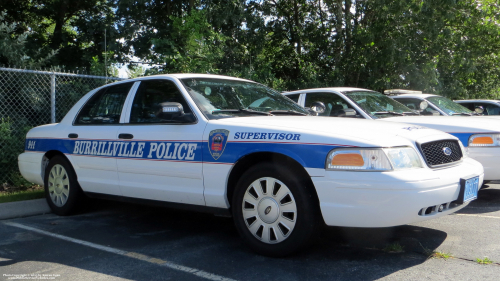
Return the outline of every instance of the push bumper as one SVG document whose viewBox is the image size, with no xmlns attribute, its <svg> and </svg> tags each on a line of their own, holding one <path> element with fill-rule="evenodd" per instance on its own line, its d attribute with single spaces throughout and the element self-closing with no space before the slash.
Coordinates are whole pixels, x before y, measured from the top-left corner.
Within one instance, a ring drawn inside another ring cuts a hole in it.
<svg viewBox="0 0 500 281">
<path fill-rule="evenodd" d="M 460 191 L 460 179 L 479 176 L 479 186 L 482 185 L 484 174 L 482 166 L 475 160 L 467 158 L 457 166 L 436 170 L 432 170 L 427 168 L 403 171 L 385 172 L 359 172 L 327 171 L 324 177 L 312 177 L 320 202 L 321 211 L 326 224 L 332 226 L 359 227 L 389 227 L 422 221 L 439 217 L 455 212 L 465 207 L 468 203 L 458 205 L 451 202 L 458 199 Z M 445 208 L 441 213 L 437 209 L 441 204 L 445 204 Z M 432 211 L 425 215 L 425 211 L 430 207 Z"/>
<path fill-rule="evenodd" d="M 484 169 L 484 180 L 490 181 L 493 180 L 500 180 L 500 147 L 468 147 L 469 157 L 475 159 L 483 165 Z"/>
</svg>

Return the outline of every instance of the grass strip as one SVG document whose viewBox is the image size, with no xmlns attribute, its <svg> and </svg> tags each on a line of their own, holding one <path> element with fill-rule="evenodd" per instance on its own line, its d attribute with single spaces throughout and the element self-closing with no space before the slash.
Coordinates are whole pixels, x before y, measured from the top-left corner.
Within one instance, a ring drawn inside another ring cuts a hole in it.
<svg viewBox="0 0 500 281">
<path fill-rule="evenodd" d="M 493 262 L 493 261 L 486 257 L 484 259 L 476 258 L 476 262 L 480 264 L 484 264 L 485 265 L 494 263 Z"/>
<path fill-rule="evenodd" d="M 452 254 L 439 251 L 434 251 L 430 256 L 430 258 L 444 259 L 446 260 L 452 258 L 454 258 Z"/>
<path fill-rule="evenodd" d="M 41 189 L 40 190 L 36 190 L 32 191 L 31 190 L 23 191 L 18 191 L 10 193 L 0 193 L 0 203 L 14 202 L 17 201 L 30 200 L 44 198 L 44 191 L 45 190 Z"/>
<path fill-rule="evenodd" d="M 386 247 L 383 250 L 383 251 L 391 253 L 400 253 L 404 252 L 404 246 L 402 246 L 397 242 L 390 244 Z"/>
</svg>

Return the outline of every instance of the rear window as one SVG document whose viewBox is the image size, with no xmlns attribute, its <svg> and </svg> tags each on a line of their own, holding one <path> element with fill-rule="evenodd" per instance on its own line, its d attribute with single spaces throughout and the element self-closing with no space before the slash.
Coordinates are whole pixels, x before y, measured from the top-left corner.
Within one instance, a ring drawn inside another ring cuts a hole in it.
<svg viewBox="0 0 500 281">
<path fill-rule="evenodd" d="M 104 88 L 95 93 L 84 106 L 77 116 L 74 124 L 79 125 L 101 125 L 118 124 L 120 119 L 121 114 L 125 100 L 133 84 L 132 82 L 128 83 L 124 83 Z"/>
</svg>

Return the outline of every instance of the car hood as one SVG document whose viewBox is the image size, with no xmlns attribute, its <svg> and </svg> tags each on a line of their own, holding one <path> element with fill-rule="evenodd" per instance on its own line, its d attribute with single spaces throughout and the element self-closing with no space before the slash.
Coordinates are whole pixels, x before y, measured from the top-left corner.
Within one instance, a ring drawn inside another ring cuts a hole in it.
<svg viewBox="0 0 500 281">
<path fill-rule="evenodd" d="M 259 129 L 266 130 L 278 130 L 306 135 L 304 141 L 319 142 L 328 142 L 333 139 L 340 139 L 356 143 L 355 145 L 374 145 L 387 146 L 406 145 L 407 142 L 402 143 L 402 139 L 410 140 L 412 143 L 424 139 L 455 139 L 455 137 L 436 130 L 410 124 L 382 122 L 374 122 L 370 120 L 360 119 L 339 118 L 307 116 L 264 116 L 260 117 L 249 117 L 231 118 L 215 120 L 210 121 L 210 127 L 214 128 L 218 126 L 222 128 L 237 127 L 231 130 L 244 130 L 250 132 L 259 132 Z"/>
<path fill-rule="evenodd" d="M 475 116 L 472 118 L 482 118 L 480 119 L 485 118 L 497 120 L 500 120 L 500 115 L 485 115 L 481 116 Z"/>
<path fill-rule="evenodd" d="M 500 120 L 493 118 L 474 117 L 454 116 L 401 116 L 399 117 L 391 117 L 378 119 L 376 120 L 395 122 L 401 122 L 428 127 L 449 133 L 477 133 L 496 132 L 500 132 Z"/>
</svg>

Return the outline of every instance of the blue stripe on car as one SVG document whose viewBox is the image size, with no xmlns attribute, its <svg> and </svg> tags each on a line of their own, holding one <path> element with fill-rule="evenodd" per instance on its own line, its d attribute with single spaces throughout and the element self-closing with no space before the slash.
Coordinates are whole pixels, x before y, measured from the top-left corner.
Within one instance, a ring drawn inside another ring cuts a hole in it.
<svg viewBox="0 0 500 281">
<path fill-rule="evenodd" d="M 464 147 L 468 147 L 468 142 L 471 135 L 478 134 L 476 133 L 448 133 L 458 138 L 462 143 Z"/>
<path fill-rule="evenodd" d="M 216 161 L 211 155 L 208 148 L 208 142 L 196 141 L 179 141 L 105 140 L 95 140 L 91 139 L 85 140 L 38 138 L 26 139 L 25 148 L 26 151 L 31 151 L 46 152 L 52 150 L 60 151 L 65 154 L 100 157 L 109 157 L 127 159 L 159 160 L 174 161 L 223 163 L 232 164 L 238 161 L 242 157 L 249 154 L 257 152 L 273 152 L 282 154 L 291 157 L 305 167 L 310 168 L 324 168 L 326 157 L 329 151 L 336 148 L 345 146 L 329 144 L 285 143 L 261 142 L 234 142 L 228 141 L 222 155 Z"/>
</svg>

